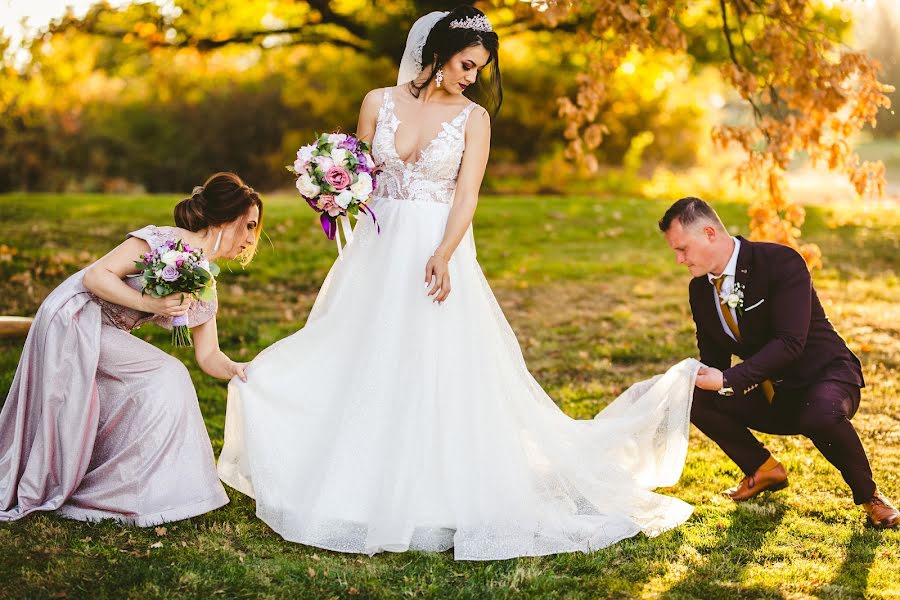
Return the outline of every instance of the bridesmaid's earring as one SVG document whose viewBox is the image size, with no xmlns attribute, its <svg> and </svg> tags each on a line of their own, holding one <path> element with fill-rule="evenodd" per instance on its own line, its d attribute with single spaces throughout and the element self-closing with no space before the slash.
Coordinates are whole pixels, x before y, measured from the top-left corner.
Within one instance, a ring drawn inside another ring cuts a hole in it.
<svg viewBox="0 0 900 600">
<path fill-rule="evenodd" d="M 216 253 L 219 249 L 222 237 L 222 230 L 220 230 L 218 234 L 217 238 L 212 250 L 213 253 Z"/>
<path fill-rule="evenodd" d="M 439 68 L 436 74 L 436 87 L 440 88 L 442 84 L 443 78 L 442 68 Z"/>
</svg>

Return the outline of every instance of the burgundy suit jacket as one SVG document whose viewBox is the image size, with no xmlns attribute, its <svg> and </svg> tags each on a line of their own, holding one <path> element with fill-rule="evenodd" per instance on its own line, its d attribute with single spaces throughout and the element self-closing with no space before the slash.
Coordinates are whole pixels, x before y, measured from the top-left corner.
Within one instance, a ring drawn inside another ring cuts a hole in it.
<svg viewBox="0 0 900 600">
<path fill-rule="evenodd" d="M 729 386 L 738 394 L 747 394 L 765 379 L 772 380 L 777 390 L 804 388 L 825 380 L 841 381 L 865 387 L 860 363 L 829 321 L 818 298 L 805 262 L 799 253 L 787 246 L 763 242 L 752 242 L 739 237 L 741 243 L 734 280 L 744 287 L 743 311 L 738 311 L 737 320 L 742 342 L 735 341 L 724 330 L 715 305 L 716 299 L 713 286 L 705 275 L 691 280 L 689 291 L 690 302 L 696 329 L 701 363 L 722 370 Z M 744 362 L 732 367 L 732 355 L 740 357 Z"/>
</svg>

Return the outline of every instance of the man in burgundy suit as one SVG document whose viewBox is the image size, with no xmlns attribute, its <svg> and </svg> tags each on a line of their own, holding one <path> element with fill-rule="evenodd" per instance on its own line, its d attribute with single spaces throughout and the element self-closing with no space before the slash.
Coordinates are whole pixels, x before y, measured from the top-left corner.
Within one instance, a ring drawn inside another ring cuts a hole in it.
<svg viewBox="0 0 900 600">
<path fill-rule="evenodd" d="M 724 493 L 736 501 L 744 501 L 766 490 L 775 491 L 788 486 L 786 470 L 753 435 L 749 429 L 779 435 L 805 435 L 841 474 L 851 489 L 856 504 L 862 505 L 875 527 L 896 527 L 900 521 L 900 513 L 877 491 L 863 446 L 850 420 L 857 411 L 864 382 L 860 362 L 833 328 L 819 301 L 804 259 L 791 247 L 730 237 L 715 211 L 705 201 L 690 197 L 676 201 L 658 223 L 679 264 L 685 264 L 693 277 L 689 294 L 702 366 L 697 378 L 690 421 L 720 446 L 746 475 L 738 485 Z M 744 361 L 732 367 L 732 355 L 739 356 Z"/>
</svg>

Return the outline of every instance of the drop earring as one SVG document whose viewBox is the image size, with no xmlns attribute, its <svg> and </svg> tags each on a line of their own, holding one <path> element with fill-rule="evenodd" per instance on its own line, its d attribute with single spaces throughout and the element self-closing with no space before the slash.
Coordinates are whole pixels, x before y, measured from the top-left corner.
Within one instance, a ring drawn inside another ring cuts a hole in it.
<svg viewBox="0 0 900 600">
<path fill-rule="evenodd" d="M 222 230 L 220 230 L 218 234 L 217 238 L 212 250 L 212 253 L 216 253 L 219 249 L 222 237 Z"/>
<path fill-rule="evenodd" d="M 438 68 L 435 79 L 436 81 L 436 87 L 440 88 L 442 84 L 443 78 L 442 68 Z"/>
</svg>

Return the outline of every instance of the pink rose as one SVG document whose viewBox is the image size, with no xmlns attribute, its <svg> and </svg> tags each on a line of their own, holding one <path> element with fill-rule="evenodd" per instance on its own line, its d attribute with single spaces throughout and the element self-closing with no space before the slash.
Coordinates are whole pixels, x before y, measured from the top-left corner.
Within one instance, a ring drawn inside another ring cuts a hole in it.
<svg viewBox="0 0 900 600">
<path fill-rule="evenodd" d="M 325 175 L 325 182 L 332 186 L 337 190 L 343 190 L 351 184 L 352 178 L 348 171 L 341 167 L 335 165 L 328 169 Z"/>
<path fill-rule="evenodd" d="M 326 212 L 333 217 L 343 213 L 343 209 L 335 203 L 335 196 L 331 194 L 321 194 L 317 199 L 317 207 L 321 210 Z"/>
</svg>

